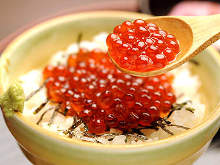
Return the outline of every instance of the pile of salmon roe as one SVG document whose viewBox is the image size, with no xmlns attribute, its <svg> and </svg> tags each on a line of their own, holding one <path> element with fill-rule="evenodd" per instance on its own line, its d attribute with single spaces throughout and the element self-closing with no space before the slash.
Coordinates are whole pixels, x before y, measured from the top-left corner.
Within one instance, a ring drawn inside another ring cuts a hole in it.
<svg viewBox="0 0 220 165">
<path fill-rule="evenodd" d="M 167 64 L 175 59 L 180 50 L 179 48 L 179 44 L 174 35 L 170 34 L 156 26 L 156 25 L 152 23 L 148 23 L 140 19 L 138 19 L 132 22 L 128 21 L 123 22 L 122 24 L 115 27 L 113 33 L 109 34 L 109 35 L 106 41 L 108 47 L 108 51 L 110 55 L 113 59 L 120 67 L 128 70 L 141 72 L 150 71 L 162 68 L 166 66 Z"/>
<path fill-rule="evenodd" d="M 90 133 L 100 134 L 105 132 L 112 128 L 116 128 L 125 131 L 142 126 L 150 126 L 151 123 L 166 115 L 170 110 L 171 106 L 176 100 L 171 84 L 172 76 L 166 75 L 154 76 L 156 77 L 142 78 L 136 77 L 123 73 L 116 69 L 109 59 L 107 54 L 97 49 L 92 51 L 88 51 L 81 48 L 77 55 L 70 55 L 67 61 L 67 65 L 49 66 L 46 67 L 43 72 L 44 79 L 46 80 L 47 96 L 52 101 L 60 104 L 62 113 L 68 116 L 79 116 L 87 126 Z"/>
</svg>

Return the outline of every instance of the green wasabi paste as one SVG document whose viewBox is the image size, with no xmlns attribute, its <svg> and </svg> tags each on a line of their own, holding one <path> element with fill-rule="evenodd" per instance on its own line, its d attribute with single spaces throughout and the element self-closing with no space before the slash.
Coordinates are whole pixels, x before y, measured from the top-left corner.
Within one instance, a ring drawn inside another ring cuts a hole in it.
<svg viewBox="0 0 220 165">
<path fill-rule="evenodd" d="M 21 112 L 23 111 L 25 98 L 23 89 L 21 85 L 17 82 L 15 82 L 15 83 L 11 85 L 7 91 L 0 97 L 0 105 L 6 117 L 11 117 L 14 113 L 15 112 Z"/>
</svg>

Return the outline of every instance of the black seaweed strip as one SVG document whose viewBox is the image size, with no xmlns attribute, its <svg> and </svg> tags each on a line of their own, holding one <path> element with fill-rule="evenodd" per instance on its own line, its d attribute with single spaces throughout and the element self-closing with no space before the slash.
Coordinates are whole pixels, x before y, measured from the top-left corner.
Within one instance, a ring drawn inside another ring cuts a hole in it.
<svg viewBox="0 0 220 165">
<path fill-rule="evenodd" d="M 55 110 L 54 110 L 52 115 L 49 121 L 48 125 L 51 125 L 53 122 L 55 115 L 60 108 L 58 105 Z"/>
<path fill-rule="evenodd" d="M 166 126 L 172 126 L 184 129 L 185 129 L 187 130 L 191 128 L 183 126 L 180 125 L 170 124 Z"/>
<path fill-rule="evenodd" d="M 43 118 L 47 112 L 54 109 L 54 107 L 51 107 L 49 108 L 41 115 L 39 120 L 38 120 L 36 124 L 39 125 Z"/>
<path fill-rule="evenodd" d="M 145 135 L 139 130 L 141 129 L 137 129 L 133 128 L 132 131 L 133 132 L 138 134 L 139 135 Z"/>
<path fill-rule="evenodd" d="M 174 133 L 169 130 L 163 125 L 161 125 L 160 128 L 162 129 L 167 133 L 171 135 L 174 135 Z"/>
<path fill-rule="evenodd" d="M 199 62 L 193 59 L 189 60 L 189 62 L 197 66 L 201 65 L 200 64 Z"/>
<path fill-rule="evenodd" d="M 78 49 L 80 49 L 80 42 L 81 44 L 83 34 L 80 32 L 77 37 L 76 44 L 77 42 Z"/>
<path fill-rule="evenodd" d="M 188 112 L 194 113 L 195 109 L 190 107 L 186 107 L 185 110 L 190 111 Z"/>
<path fill-rule="evenodd" d="M 63 114 L 65 117 L 68 111 L 68 109 L 66 107 L 63 113 Z"/>
<path fill-rule="evenodd" d="M 71 126 L 72 131 L 73 130 L 79 126 L 81 123 L 82 125 L 82 120 L 78 120 L 75 124 Z"/>
<path fill-rule="evenodd" d="M 173 113 L 174 111 L 181 110 L 186 104 L 187 106 L 187 102 L 182 102 L 184 103 L 173 105 L 171 106 L 171 110 L 168 115 L 164 118 L 165 120 L 169 118 Z"/>
<path fill-rule="evenodd" d="M 26 101 L 27 101 L 37 93 L 42 89 L 43 89 L 43 88 L 48 81 L 48 80 L 49 79 L 45 80 L 43 84 L 36 90 L 29 94 L 25 100 Z"/>
<path fill-rule="evenodd" d="M 109 138 L 108 141 L 111 141 L 115 138 Z"/>
<path fill-rule="evenodd" d="M 39 107 L 34 110 L 33 114 L 36 114 L 42 110 L 46 105 L 49 101 L 48 98 L 46 101 L 42 103 Z"/>
</svg>

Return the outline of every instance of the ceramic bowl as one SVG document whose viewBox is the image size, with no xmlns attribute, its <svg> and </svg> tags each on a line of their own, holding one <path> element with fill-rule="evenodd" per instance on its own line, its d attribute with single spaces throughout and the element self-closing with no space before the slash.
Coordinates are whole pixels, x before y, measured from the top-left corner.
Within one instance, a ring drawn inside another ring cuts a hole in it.
<svg viewBox="0 0 220 165">
<path fill-rule="evenodd" d="M 132 165 L 136 164 L 141 165 L 157 165 L 190 164 L 200 156 L 202 152 L 206 149 L 208 145 L 220 126 L 220 106 L 217 104 L 220 99 L 220 78 L 219 74 L 220 66 L 220 55 L 212 48 L 208 48 L 195 58 L 201 64 L 192 68 L 192 72 L 200 77 L 202 84 L 201 95 L 204 96 L 207 107 L 205 117 L 201 123 L 193 128 L 181 134 L 169 137 L 169 138 L 153 142 L 134 145 L 109 145 L 95 144 L 87 142 L 83 142 L 75 139 L 68 139 L 47 131 L 30 122 L 19 113 L 15 113 L 12 117 L 8 117 L 4 116 L 7 126 L 28 158 L 35 164 L 68 165 Z M 100 12 L 93 12 L 62 16 L 42 23 L 23 33 L 13 41 L 9 45 L 2 55 L 0 63 L 0 78 L 1 94 L 5 91 L 11 83 L 21 75 L 30 70 L 35 68 L 39 68 L 45 66 L 52 55 L 59 50 L 65 49 L 71 43 L 75 42 L 77 34 L 83 32 L 83 39 L 89 40 L 95 35 L 100 32 L 111 32 L 114 26 L 127 19 L 145 18 L 150 17 L 146 15 L 128 12 L 102 11 Z"/>
</svg>

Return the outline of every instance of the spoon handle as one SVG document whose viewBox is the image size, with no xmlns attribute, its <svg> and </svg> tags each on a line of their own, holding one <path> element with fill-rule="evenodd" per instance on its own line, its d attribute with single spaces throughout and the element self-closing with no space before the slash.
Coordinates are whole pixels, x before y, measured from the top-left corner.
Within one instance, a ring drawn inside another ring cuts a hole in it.
<svg viewBox="0 0 220 165">
<path fill-rule="evenodd" d="M 197 54 L 197 52 L 199 52 L 203 50 L 219 39 L 220 39 L 220 14 L 216 15 L 204 16 L 183 16 L 177 17 L 189 25 L 192 31 L 193 39 L 192 47 L 188 53 L 189 54 Z"/>
<path fill-rule="evenodd" d="M 216 41 L 216 40 L 220 39 L 220 14 L 216 15 L 206 16 L 198 16 L 184 17 L 180 18 L 182 19 L 187 23 L 189 24 L 192 30 L 193 35 L 194 43 L 198 43 L 195 45 L 202 45 L 206 42 L 209 42 L 205 44 L 207 44 L 212 45 L 210 44 Z M 211 43 L 209 43 L 210 41 Z"/>
</svg>

